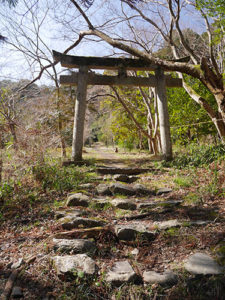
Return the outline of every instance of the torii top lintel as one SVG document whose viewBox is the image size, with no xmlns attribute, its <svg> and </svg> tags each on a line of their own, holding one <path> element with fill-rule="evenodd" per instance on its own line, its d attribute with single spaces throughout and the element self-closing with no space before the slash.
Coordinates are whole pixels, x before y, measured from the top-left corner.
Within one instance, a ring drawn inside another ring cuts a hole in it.
<svg viewBox="0 0 225 300">
<path fill-rule="evenodd" d="M 117 70 L 121 68 L 128 70 L 136 70 L 155 71 L 158 67 L 157 65 L 152 63 L 148 63 L 145 61 L 141 59 L 125 58 L 113 58 L 95 57 L 75 56 L 63 54 L 53 50 L 53 57 L 55 61 L 60 61 L 60 62 L 63 67 L 72 68 L 79 68 L 83 66 L 85 66 L 90 69 L 104 69 Z"/>
</svg>

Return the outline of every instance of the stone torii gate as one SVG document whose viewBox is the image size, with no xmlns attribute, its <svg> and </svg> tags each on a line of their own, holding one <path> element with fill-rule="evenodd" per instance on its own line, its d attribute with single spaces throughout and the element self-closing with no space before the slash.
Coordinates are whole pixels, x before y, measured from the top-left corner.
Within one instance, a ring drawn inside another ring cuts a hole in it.
<svg viewBox="0 0 225 300">
<path fill-rule="evenodd" d="M 61 63 L 61 66 L 68 68 L 78 68 L 79 72 L 68 75 L 60 75 L 60 82 L 62 85 L 77 86 L 77 97 L 75 107 L 75 111 L 73 132 L 72 153 L 72 162 L 78 162 L 82 160 L 82 156 L 86 103 L 87 85 L 109 85 L 132 86 L 139 86 L 154 87 L 156 90 L 159 120 L 161 142 L 163 158 L 167 160 L 172 159 L 172 146 L 166 93 L 166 87 L 182 87 L 182 80 L 177 78 L 173 78 L 169 75 L 164 74 L 165 69 L 154 64 L 152 64 L 140 59 L 122 58 L 109 58 L 93 57 L 73 56 L 60 53 L 53 50 L 53 55 L 54 61 Z M 149 75 L 149 77 L 141 77 L 127 76 L 126 70 L 135 70 L 154 71 L 156 75 Z M 118 75 L 116 76 L 101 75 L 89 72 L 87 72 L 91 69 L 114 70 L 118 70 Z"/>
</svg>

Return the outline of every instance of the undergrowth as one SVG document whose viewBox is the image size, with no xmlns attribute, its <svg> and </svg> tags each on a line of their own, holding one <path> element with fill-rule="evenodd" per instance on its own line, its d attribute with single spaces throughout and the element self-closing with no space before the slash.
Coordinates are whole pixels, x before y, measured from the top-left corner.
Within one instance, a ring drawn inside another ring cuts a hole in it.
<svg viewBox="0 0 225 300">
<path fill-rule="evenodd" d="M 162 162 L 162 166 L 165 167 L 174 167 L 178 168 L 193 167 L 199 167 L 208 165 L 213 162 L 221 159 L 221 160 L 225 158 L 225 145 L 221 144 L 217 145 L 201 145 L 191 144 L 184 153 L 180 153 L 175 155 L 173 160 L 169 162 L 165 161 Z"/>
</svg>

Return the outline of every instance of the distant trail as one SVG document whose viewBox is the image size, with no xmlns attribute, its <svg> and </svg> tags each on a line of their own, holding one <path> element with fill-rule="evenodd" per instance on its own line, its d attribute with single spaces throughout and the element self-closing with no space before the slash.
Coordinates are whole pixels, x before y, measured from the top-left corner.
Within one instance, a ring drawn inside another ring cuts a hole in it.
<svg viewBox="0 0 225 300">
<path fill-rule="evenodd" d="M 123 162 L 125 161 L 121 158 L 120 153 L 116 153 L 114 152 L 115 150 L 111 147 L 106 147 L 100 143 L 96 143 L 90 148 L 86 148 L 86 150 L 89 154 L 93 154 L 93 158 L 94 156 L 98 161 L 101 164 L 112 167 L 125 168 L 129 166 Z"/>
</svg>

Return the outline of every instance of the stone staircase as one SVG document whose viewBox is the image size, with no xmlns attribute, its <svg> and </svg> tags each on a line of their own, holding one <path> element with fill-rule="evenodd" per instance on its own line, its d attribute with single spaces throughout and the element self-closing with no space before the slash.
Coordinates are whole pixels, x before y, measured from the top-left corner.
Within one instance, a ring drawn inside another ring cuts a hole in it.
<svg viewBox="0 0 225 300">
<path fill-rule="evenodd" d="M 201 252 L 193 253 L 183 259 L 182 263 L 176 268 L 169 262 L 155 270 L 138 260 L 139 255 L 142 245 L 151 247 L 151 243 L 159 237 L 160 233 L 176 228 L 202 226 L 207 226 L 213 220 L 197 219 L 198 220 L 168 218 L 168 212 L 174 211 L 183 204 L 183 200 L 164 199 L 164 195 L 168 195 L 173 191 L 168 188 L 161 188 L 157 190 L 151 190 L 141 184 L 133 183 L 139 179 L 137 175 L 150 171 L 145 169 L 138 169 L 124 168 L 101 168 L 96 169 L 100 175 L 101 183 L 96 186 L 92 183 L 81 186 L 88 192 L 69 194 L 64 206 L 54 214 L 59 229 L 52 238 L 52 243 L 55 253 L 51 260 L 59 276 L 64 280 L 81 273 L 86 276 L 99 277 L 103 277 L 106 282 L 114 286 L 118 286 L 126 284 L 155 284 L 173 286 L 179 281 L 180 270 L 185 270 L 190 274 L 199 274 L 203 275 L 224 273 L 224 269 L 211 257 L 210 253 Z M 124 245 L 128 246 L 129 253 L 121 251 Z M 104 176 L 111 176 L 111 183 L 107 178 L 104 183 Z M 156 220 L 160 214 L 161 221 Z"/>
</svg>

